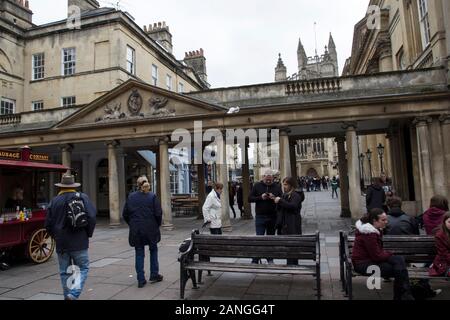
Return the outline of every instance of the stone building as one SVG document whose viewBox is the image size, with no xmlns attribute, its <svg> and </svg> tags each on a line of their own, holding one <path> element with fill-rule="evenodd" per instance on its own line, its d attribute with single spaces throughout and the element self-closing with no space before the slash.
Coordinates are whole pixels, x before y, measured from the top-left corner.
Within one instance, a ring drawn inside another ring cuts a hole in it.
<svg viewBox="0 0 450 320">
<path fill-rule="evenodd" d="M 371 0 L 365 17 L 355 25 L 352 55 L 347 61 L 343 72 L 343 76 L 363 75 L 437 67 L 448 68 L 450 51 L 449 27 L 450 3 L 444 0 Z M 360 149 L 365 178 L 379 176 L 380 172 L 385 171 L 392 177 L 395 189 L 404 200 L 421 201 L 426 208 L 432 194 L 440 193 L 449 196 L 449 169 L 450 161 L 447 147 L 444 141 L 449 137 L 445 129 L 447 118 L 437 115 L 412 123 L 406 119 L 390 120 L 388 132 L 360 136 Z M 373 153 L 371 163 L 368 162 L 366 149 Z M 378 149 L 381 149 L 382 159 L 378 154 Z M 390 112 L 387 105 L 384 112 Z"/>
<path fill-rule="evenodd" d="M 301 177 L 319 177 L 327 176 L 332 177 L 338 175 L 337 165 L 338 163 L 337 145 L 333 139 L 321 137 L 312 137 L 309 139 L 300 140 L 295 144 L 295 149 L 297 160 L 297 175 Z M 328 47 L 326 45 L 324 53 L 320 56 L 316 52 L 314 57 L 307 56 L 305 49 L 300 38 L 297 52 L 298 64 L 298 72 L 287 78 L 287 69 L 280 55 L 275 71 L 275 81 L 278 82 L 298 80 L 308 80 L 339 76 L 339 70 L 336 46 L 333 38 L 330 32 Z"/>
</svg>

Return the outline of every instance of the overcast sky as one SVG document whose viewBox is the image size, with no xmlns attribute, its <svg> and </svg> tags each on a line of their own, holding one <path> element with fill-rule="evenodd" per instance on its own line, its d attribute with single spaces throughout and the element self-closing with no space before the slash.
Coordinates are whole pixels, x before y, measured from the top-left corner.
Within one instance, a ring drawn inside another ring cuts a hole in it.
<svg viewBox="0 0 450 320">
<path fill-rule="evenodd" d="M 280 52 L 290 75 L 297 72 L 297 51 L 298 39 L 301 38 L 308 56 L 314 55 L 315 45 L 314 22 L 317 22 L 317 43 L 319 54 L 323 54 L 324 46 L 328 44 L 329 33 L 332 32 L 337 48 L 339 59 L 339 67 L 341 72 L 345 61 L 351 53 L 354 26 L 364 15 L 370 0 L 187 0 L 122 0 L 120 4 L 121 10 L 129 12 L 140 26 L 160 21 L 166 21 L 173 36 L 174 53 L 178 60 L 184 59 L 184 52 L 203 48 L 207 59 L 208 79 L 213 87 L 236 86 L 274 81 L 274 69 Z M 63 19 L 67 14 L 67 0 L 30 0 L 30 6 L 34 13 L 33 20 L 36 25 Z M 112 7 L 118 1 L 100 1 L 102 6 Z"/>
</svg>

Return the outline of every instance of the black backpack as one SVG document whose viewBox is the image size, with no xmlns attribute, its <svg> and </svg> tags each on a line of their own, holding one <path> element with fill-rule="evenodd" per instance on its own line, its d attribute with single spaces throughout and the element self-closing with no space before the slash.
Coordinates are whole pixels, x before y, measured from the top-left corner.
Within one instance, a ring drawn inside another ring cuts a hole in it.
<svg viewBox="0 0 450 320">
<path fill-rule="evenodd" d="M 84 202 L 82 198 L 80 193 L 76 193 L 75 196 L 70 199 L 66 204 L 66 226 L 75 231 L 86 228 L 88 225 L 88 215 L 86 212 Z"/>
</svg>

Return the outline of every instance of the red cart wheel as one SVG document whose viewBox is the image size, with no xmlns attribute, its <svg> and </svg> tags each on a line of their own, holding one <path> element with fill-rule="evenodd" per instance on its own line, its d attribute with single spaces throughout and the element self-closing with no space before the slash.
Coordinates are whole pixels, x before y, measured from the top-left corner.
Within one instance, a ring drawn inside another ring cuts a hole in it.
<svg viewBox="0 0 450 320">
<path fill-rule="evenodd" d="M 29 241 L 28 246 L 28 254 L 31 260 L 37 264 L 41 264 L 47 262 L 52 256 L 55 249 L 55 242 L 53 238 L 49 235 L 45 229 L 41 229 L 34 232 Z"/>
</svg>

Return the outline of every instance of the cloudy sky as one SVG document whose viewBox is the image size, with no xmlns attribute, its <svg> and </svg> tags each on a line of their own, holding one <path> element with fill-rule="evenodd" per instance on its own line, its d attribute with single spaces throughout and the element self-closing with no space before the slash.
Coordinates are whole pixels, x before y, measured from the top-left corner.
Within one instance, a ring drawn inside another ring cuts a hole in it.
<svg viewBox="0 0 450 320">
<path fill-rule="evenodd" d="M 317 22 L 317 43 L 319 54 L 323 53 L 324 46 L 328 44 L 329 33 L 332 32 L 338 50 L 340 71 L 351 50 L 354 26 L 364 15 L 370 0 L 215 0 L 125 0 L 118 2 L 121 9 L 129 12 L 140 26 L 160 21 L 166 21 L 173 35 L 174 53 L 178 59 L 182 59 L 186 51 L 203 48 L 207 59 L 208 79 L 213 87 L 221 87 L 270 82 L 274 81 L 274 69 L 280 52 L 290 75 L 297 72 L 297 51 L 298 39 L 301 38 L 308 56 L 314 55 L 315 46 L 314 23 Z M 41 24 L 66 18 L 67 12 L 67 0 L 30 0 L 30 6 L 34 13 L 34 24 Z M 100 1 L 102 6 L 116 6 L 117 0 Z"/>
</svg>

